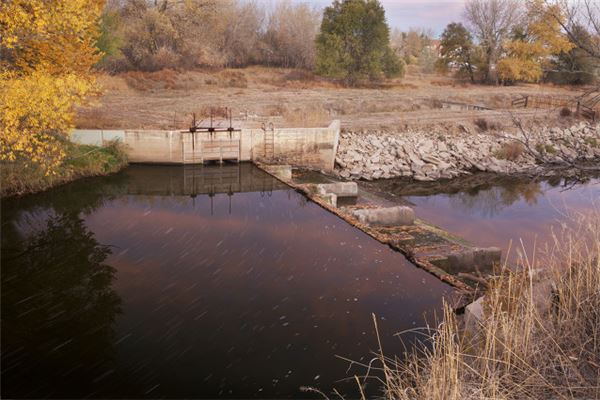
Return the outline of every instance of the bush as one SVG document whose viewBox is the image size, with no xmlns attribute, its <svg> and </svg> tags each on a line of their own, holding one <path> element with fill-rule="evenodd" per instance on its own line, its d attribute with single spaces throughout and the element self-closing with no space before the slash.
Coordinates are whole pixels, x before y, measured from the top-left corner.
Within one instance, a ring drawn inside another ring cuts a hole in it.
<svg viewBox="0 0 600 400">
<path fill-rule="evenodd" d="M 560 111 L 560 116 L 564 118 L 573 116 L 572 115 L 572 111 L 567 107 L 563 107 Z"/>
<path fill-rule="evenodd" d="M 239 71 L 231 71 L 227 70 L 229 71 L 224 71 L 221 75 L 223 79 L 223 84 L 225 87 L 242 88 L 248 88 L 248 80 L 246 76 L 243 72 Z"/>
<path fill-rule="evenodd" d="M 36 165 L 19 160 L 12 162 L 2 162 L 1 186 L 0 197 L 27 194 L 46 190 L 52 187 L 69 182 L 82 177 L 105 175 L 116 172 L 127 165 L 127 158 L 122 144 L 116 140 L 103 147 L 73 144 L 69 142 L 65 143 L 66 156 L 61 165 L 57 167 L 54 174 L 46 174 L 44 169 Z"/>
<path fill-rule="evenodd" d="M 524 151 L 524 147 L 521 143 L 517 142 L 508 142 L 503 144 L 500 150 L 496 154 L 496 158 L 503 159 L 511 161 L 515 161 L 522 155 Z"/>
<path fill-rule="evenodd" d="M 486 131 L 489 129 L 488 122 L 486 119 L 482 118 L 479 118 L 475 120 L 474 123 L 480 130 L 481 131 Z"/>
</svg>

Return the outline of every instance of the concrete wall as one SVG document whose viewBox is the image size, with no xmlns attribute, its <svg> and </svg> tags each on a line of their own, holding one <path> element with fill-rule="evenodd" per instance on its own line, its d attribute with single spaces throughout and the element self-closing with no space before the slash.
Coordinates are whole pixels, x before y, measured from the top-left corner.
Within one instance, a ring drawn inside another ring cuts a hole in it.
<svg viewBox="0 0 600 400">
<path fill-rule="evenodd" d="M 335 120 L 326 128 L 277 128 L 273 130 L 272 134 L 274 139 L 273 157 L 278 163 L 312 167 L 328 171 L 332 171 L 334 167 L 335 157 L 338 148 L 340 129 L 340 120 Z M 265 137 L 271 134 L 270 132 L 259 129 L 243 129 L 242 134 L 242 159 L 255 160 L 264 160 L 269 161 L 270 156 L 265 145 Z M 246 137 L 250 137 L 250 142 L 243 142 Z"/>
<path fill-rule="evenodd" d="M 88 145 L 102 146 L 108 142 L 114 140 L 125 141 L 125 130 L 95 130 L 81 129 L 77 129 L 71 132 L 71 140 L 77 143 Z"/>
<path fill-rule="evenodd" d="M 340 122 L 336 119 L 327 128 L 281 128 L 268 131 L 261 129 L 243 129 L 239 132 L 218 132 L 211 134 L 207 132 L 198 132 L 194 133 L 175 131 L 143 130 L 110 131 L 100 130 L 75 130 L 71 136 L 73 141 L 84 144 L 102 145 L 111 140 L 121 140 L 126 146 L 130 163 L 161 163 L 190 164 L 203 163 L 205 158 L 218 159 L 213 143 L 220 141 L 227 153 L 224 158 L 230 159 L 237 149 L 237 161 L 269 161 L 316 168 L 328 171 L 333 170 L 340 135 Z M 272 155 L 265 144 L 265 138 L 273 137 L 273 146 Z"/>
</svg>

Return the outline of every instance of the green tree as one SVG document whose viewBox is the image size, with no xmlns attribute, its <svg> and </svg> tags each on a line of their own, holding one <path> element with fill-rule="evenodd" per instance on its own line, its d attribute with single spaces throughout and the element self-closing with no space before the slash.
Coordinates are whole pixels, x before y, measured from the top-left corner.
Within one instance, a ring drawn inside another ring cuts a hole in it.
<svg viewBox="0 0 600 400">
<path fill-rule="evenodd" d="M 450 23 L 445 29 L 442 35 L 440 45 L 441 49 L 440 53 L 441 55 L 438 64 L 443 69 L 450 67 L 456 68 L 459 73 L 467 74 L 472 82 L 475 82 L 474 69 L 475 71 L 476 47 L 473 42 L 473 38 L 470 32 L 460 23 Z"/>
<path fill-rule="evenodd" d="M 121 36 L 120 27 L 123 21 L 120 21 L 118 12 L 110 9 L 105 9 L 100 17 L 100 33 L 97 40 L 96 45 L 102 55 L 102 57 L 96 66 L 106 68 L 110 62 L 114 65 L 116 59 L 122 62 L 123 56 L 120 50 L 123 44 L 123 40 Z"/>
<path fill-rule="evenodd" d="M 600 69 L 600 60 L 593 57 L 579 46 L 573 48 L 567 52 L 562 52 L 553 62 L 553 70 L 548 75 L 548 80 L 555 83 L 566 84 L 593 84 L 597 79 L 596 74 Z M 575 38 L 574 43 L 580 43 L 591 48 L 594 39 L 590 33 L 581 25 L 574 25 L 571 29 L 571 35 Z"/>
<path fill-rule="evenodd" d="M 334 78 L 342 79 L 348 84 L 352 85 L 362 80 L 378 80 L 385 76 L 389 78 L 401 75 L 402 71 L 402 65 L 390 47 L 389 34 L 389 28 L 385 19 L 385 12 L 378 0 L 335 0 L 332 5 L 325 9 L 321 26 L 321 30 L 316 40 L 317 52 L 316 70 L 318 74 Z"/>
</svg>

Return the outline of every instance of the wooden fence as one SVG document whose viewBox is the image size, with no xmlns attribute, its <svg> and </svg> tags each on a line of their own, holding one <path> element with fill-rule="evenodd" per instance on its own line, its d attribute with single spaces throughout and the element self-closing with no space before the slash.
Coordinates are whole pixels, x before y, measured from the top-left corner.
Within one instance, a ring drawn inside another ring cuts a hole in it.
<svg viewBox="0 0 600 400">
<path fill-rule="evenodd" d="M 578 115 L 595 122 L 600 117 L 600 106 L 598 102 L 590 106 L 577 98 L 556 96 L 544 96 L 528 95 L 526 96 L 521 96 L 512 100 L 511 104 L 513 108 L 529 108 L 552 109 L 558 109 L 567 108 L 573 111 Z"/>
</svg>

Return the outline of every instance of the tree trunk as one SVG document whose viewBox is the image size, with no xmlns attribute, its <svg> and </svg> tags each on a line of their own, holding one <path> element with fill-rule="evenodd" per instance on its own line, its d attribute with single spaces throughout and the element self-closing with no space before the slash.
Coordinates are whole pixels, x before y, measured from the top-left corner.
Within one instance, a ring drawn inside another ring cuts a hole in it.
<svg viewBox="0 0 600 400">
<path fill-rule="evenodd" d="M 488 84 L 492 84 L 497 86 L 499 83 L 499 79 L 497 69 L 497 57 L 495 49 L 490 49 L 488 54 L 487 73 L 486 79 Z"/>
</svg>

